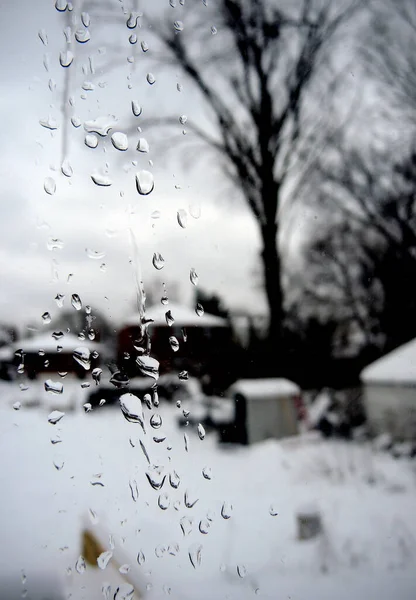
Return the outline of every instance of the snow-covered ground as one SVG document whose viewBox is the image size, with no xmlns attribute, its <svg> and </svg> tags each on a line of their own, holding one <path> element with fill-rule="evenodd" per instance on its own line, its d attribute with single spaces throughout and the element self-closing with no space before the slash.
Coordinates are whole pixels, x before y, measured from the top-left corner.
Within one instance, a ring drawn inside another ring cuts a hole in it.
<svg viewBox="0 0 416 600">
<path fill-rule="evenodd" d="M 322 440 L 314 436 L 264 442 L 251 447 L 220 447 L 214 433 L 200 440 L 195 427 L 178 430 L 175 419 L 183 408 L 192 410 L 192 400 L 183 401 L 181 409 L 162 401 L 157 411 L 163 420 L 160 429 L 150 427 L 151 412 L 144 406 L 146 435 L 139 424 L 127 422 L 118 407 L 100 407 L 87 414 L 81 410 L 68 412 L 55 426 L 47 422 L 48 409 L 24 407 L 15 412 L 11 405 L 24 394 L 14 382 L 0 387 L 0 438 L 1 454 L 0 479 L 0 589 L 5 578 L 16 580 L 16 589 L 31 591 L 31 583 L 39 574 L 58 579 L 74 600 L 104 598 L 102 591 L 110 586 L 112 600 L 118 581 L 129 581 L 136 586 L 136 597 L 204 600 L 260 598 L 301 600 L 412 599 L 416 598 L 416 463 L 373 452 L 369 446 Z M 81 533 L 86 527 L 97 537 L 104 551 L 113 548 L 113 556 L 105 570 L 88 565 L 81 575 L 74 567 L 82 550 Z M 325 533 L 312 541 L 297 540 L 296 513 L 312 505 L 321 512 Z M 146 471 L 156 480 L 166 478 L 160 491 L 151 488 Z M 130 564 L 130 571 L 122 577 L 116 569 L 123 564 Z M 170 485 L 169 474 L 175 484 L 176 472 L 181 482 L 176 489 Z M 149 455 L 150 466 L 140 444 L 140 440 Z M 187 452 L 183 435 L 189 435 Z M 167 440 L 155 443 L 153 436 Z M 22 570 L 28 579 L 21 583 Z M 159 466 L 159 473 L 150 467 Z"/>
</svg>

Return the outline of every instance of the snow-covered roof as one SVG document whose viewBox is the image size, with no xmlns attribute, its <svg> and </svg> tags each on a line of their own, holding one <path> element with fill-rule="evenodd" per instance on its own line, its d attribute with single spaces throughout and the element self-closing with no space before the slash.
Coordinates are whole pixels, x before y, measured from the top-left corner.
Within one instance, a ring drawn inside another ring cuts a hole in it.
<svg viewBox="0 0 416 600">
<path fill-rule="evenodd" d="M 227 327 L 227 321 L 220 317 L 205 313 L 201 316 L 197 315 L 194 309 L 174 303 L 170 302 L 168 305 L 153 305 L 146 309 L 146 317 L 153 319 L 152 325 L 157 326 L 166 326 L 166 312 L 170 311 L 175 321 L 174 325 L 189 327 Z M 126 326 L 138 325 L 139 315 L 135 314 L 125 320 L 123 325 Z"/>
<path fill-rule="evenodd" d="M 36 353 L 40 350 L 44 350 L 47 353 L 56 353 L 58 345 L 62 347 L 62 352 L 73 352 L 78 347 L 86 347 L 93 351 L 105 347 L 101 344 L 88 339 L 80 340 L 75 334 L 66 334 L 61 338 L 57 340 L 52 336 L 52 332 L 48 331 L 26 339 L 19 340 L 8 346 L 1 349 L 0 354 L 0 360 L 6 360 L 13 357 L 16 350 L 21 349 L 27 353 Z"/>
<path fill-rule="evenodd" d="M 416 338 L 394 350 L 365 368 L 361 373 L 361 378 L 363 382 L 368 383 L 374 382 L 375 383 L 397 385 L 403 384 L 407 385 L 412 384 L 416 384 Z"/>
<path fill-rule="evenodd" d="M 251 398 L 257 398 L 262 399 L 274 397 L 281 397 L 291 395 L 297 395 L 301 392 L 299 386 L 290 380 L 282 378 L 266 378 L 264 379 L 250 379 L 240 380 L 233 384 L 229 389 L 227 395 L 233 395 L 238 393 Z"/>
</svg>

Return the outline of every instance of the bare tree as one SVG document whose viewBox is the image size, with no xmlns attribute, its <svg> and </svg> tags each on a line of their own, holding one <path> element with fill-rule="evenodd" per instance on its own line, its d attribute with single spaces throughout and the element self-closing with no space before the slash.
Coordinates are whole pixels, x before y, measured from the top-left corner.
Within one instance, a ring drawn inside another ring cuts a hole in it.
<svg viewBox="0 0 416 600">
<path fill-rule="evenodd" d="M 276 349 L 282 337 L 283 299 L 281 279 L 281 262 L 278 249 L 281 204 L 302 137 L 304 101 L 314 79 L 324 74 L 321 70 L 325 53 L 334 37 L 363 4 L 360 0 L 353 0 L 346 3 L 312 0 L 303 0 L 290 4 L 268 2 L 261 0 L 218 0 L 212 4 L 215 26 L 212 30 L 203 7 L 191 7 L 183 15 L 187 22 L 163 27 L 158 22 L 152 27 L 163 47 L 162 61 L 178 67 L 193 84 L 207 108 L 210 119 L 201 123 L 187 122 L 187 129 L 192 132 L 221 158 L 226 173 L 242 194 L 258 224 L 262 245 L 261 254 L 265 286 L 270 316 L 269 333 Z M 177 119 L 160 119 L 160 123 L 177 123 Z"/>
</svg>

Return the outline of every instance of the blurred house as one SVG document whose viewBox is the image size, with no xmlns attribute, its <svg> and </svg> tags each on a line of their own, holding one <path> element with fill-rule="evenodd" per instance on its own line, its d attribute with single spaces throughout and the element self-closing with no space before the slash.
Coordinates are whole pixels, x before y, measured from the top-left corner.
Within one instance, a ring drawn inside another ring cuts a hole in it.
<svg viewBox="0 0 416 600">
<path fill-rule="evenodd" d="M 395 440 L 403 440 L 416 439 L 416 338 L 367 366 L 361 373 L 361 377 L 364 387 L 364 402 L 369 426 L 373 435 L 388 431 Z"/>
</svg>

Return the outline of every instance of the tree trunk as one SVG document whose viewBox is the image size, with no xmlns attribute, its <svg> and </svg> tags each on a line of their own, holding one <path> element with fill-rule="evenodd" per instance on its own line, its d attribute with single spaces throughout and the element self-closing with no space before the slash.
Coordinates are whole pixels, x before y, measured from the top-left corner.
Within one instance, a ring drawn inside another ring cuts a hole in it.
<svg viewBox="0 0 416 600">
<path fill-rule="evenodd" d="M 281 266 L 277 240 L 278 228 L 275 223 L 269 223 L 261 228 L 261 232 L 263 247 L 261 255 L 263 263 L 264 282 L 267 301 L 269 309 L 269 325 L 267 350 L 268 356 L 266 360 L 268 371 L 275 375 L 281 373 L 283 366 L 283 350 L 282 346 L 283 336 L 283 296 L 281 282 Z"/>
</svg>

